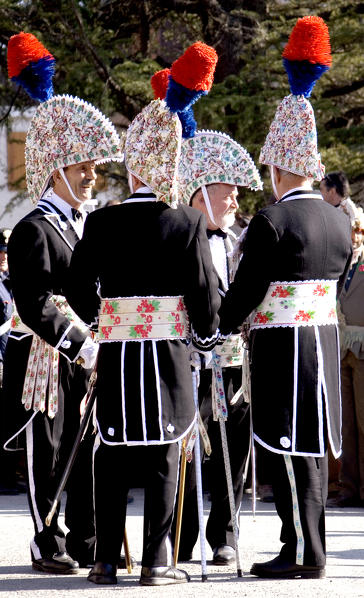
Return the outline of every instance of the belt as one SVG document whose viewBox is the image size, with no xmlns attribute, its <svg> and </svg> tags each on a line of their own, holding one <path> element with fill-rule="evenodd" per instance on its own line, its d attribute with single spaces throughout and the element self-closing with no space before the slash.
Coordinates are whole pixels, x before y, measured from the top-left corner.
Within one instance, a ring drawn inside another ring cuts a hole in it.
<svg viewBox="0 0 364 598">
<path fill-rule="evenodd" d="M 282 327 L 296 327 L 320 325 L 337 324 L 336 299 L 336 289 L 337 281 L 331 280 L 307 280 L 309 281 L 281 282 L 271 282 L 263 302 L 254 310 L 251 316 L 251 329 Z"/>
<path fill-rule="evenodd" d="M 100 343 L 107 342 L 153 340 L 186 339 L 189 331 L 189 324 L 187 312 L 182 296 L 166 297 L 149 296 L 150 297 L 104 298 L 101 302 L 98 336 Z"/>
</svg>

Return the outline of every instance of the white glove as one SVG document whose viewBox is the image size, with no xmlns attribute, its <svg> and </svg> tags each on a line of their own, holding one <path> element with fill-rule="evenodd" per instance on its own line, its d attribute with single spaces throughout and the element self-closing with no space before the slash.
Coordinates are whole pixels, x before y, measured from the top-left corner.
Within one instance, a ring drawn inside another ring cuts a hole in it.
<svg viewBox="0 0 364 598">
<path fill-rule="evenodd" d="M 85 369 L 89 369 L 93 368 L 95 363 L 99 348 L 98 344 L 92 341 L 91 337 L 87 337 L 82 346 L 79 352 L 77 362 L 79 362 Z"/>
</svg>

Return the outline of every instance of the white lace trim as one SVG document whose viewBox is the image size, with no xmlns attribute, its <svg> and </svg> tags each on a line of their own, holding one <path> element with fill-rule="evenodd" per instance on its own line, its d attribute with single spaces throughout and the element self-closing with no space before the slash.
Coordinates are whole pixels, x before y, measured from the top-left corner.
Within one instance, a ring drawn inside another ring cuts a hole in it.
<svg viewBox="0 0 364 598">
<path fill-rule="evenodd" d="M 205 337 L 207 338 L 203 339 L 197 335 L 197 334 L 194 330 L 192 324 L 191 327 L 191 333 L 193 337 L 193 339 L 202 344 L 208 344 L 214 341 L 220 334 L 219 329 L 217 329 L 215 334 L 210 337 Z"/>
<path fill-rule="evenodd" d="M 108 297 L 101 297 L 101 300 L 107 301 L 111 301 L 129 299 L 144 299 L 148 298 L 157 299 L 164 298 L 171 299 L 175 299 L 181 297 L 181 295 L 174 296 L 162 295 L 156 295 L 158 296 L 152 295 L 148 295 L 146 296 L 128 296 Z"/>
</svg>

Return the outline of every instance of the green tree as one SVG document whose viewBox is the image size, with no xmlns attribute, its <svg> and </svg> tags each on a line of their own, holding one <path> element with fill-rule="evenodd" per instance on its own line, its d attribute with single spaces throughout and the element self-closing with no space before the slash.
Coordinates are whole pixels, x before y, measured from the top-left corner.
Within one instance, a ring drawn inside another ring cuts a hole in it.
<svg viewBox="0 0 364 598">
<path fill-rule="evenodd" d="M 280 55 L 297 18 L 309 14 L 321 15 L 329 26 L 333 55 L 333 66 L 316 85 L 312 97 L 317 122 L 319 146 L 327 171 L 339 169 L 346 172 L 351 182 L 354 200 L 364 201 L 363 134 L 364 102 L 364 68 L 362 58 L 362 33 L 364 13 L 364 3 L 357 0 L 324 0 L 319 3 L 309 0 L 125 0 L 0 0 L 0 94 L 3 117 L 13 105 L 22 110 L 33 103 L 24 92 L 18 90 L 7 78 L 6 47 L 9 36 L 22 30 L 34 33 L 57 58 L 57 70 L 54 83 L 56 93 L 70 93 L 91 101 L 125 129 L 130 121 L 152 97 L 149 79 L 155 70 L 169 66 L 188 45 L 199 39 L 216 47 L 219 57 L 214 86 L 209 95 L 196 104 L 195 112 L 199 128 L 210 128 L 227 132 L 244 145 L 256 161 L 278 104 L 290 92 Z M 251 213 L 268 201 L 271 192 L 266 170 L 261 169 L 267 184 L 263 192 L 242 193 L 241 208 Z M 112 166 L 109 175 L 118 183 L 125 181 L 124 173 Z"/>
</svg>

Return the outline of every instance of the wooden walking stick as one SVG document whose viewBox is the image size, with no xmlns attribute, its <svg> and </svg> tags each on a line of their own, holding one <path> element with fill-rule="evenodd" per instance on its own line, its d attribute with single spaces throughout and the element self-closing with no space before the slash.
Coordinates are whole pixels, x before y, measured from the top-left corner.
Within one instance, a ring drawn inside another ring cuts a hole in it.
<svg viewBox="0 0 364 598">
<path fill-rule="evenodd" d="M 49 527 L 56 510 L 76 458 L 80 444 L 83 440 L 96 398 L 96 387 L 95 387 L 97 376 L 96 369 L 97 361 L 95 367 L 90 377 L 86 398 L 86 405 L 84 413 L 82 417 L 80 427 L 78 431 L 69 457 L 53 501 L 51 508 L 46 518 L 45 523 Z"/>
<path fill-rule="evenodd" d="M 184 438 L 182 442 L 181 457 L 180 474 L 179 487 L 178 504 L 176 524 L 176 528 L 174 550 L 174 567 L 176 567 L 178 562 L 179 549 L 180 543 L 181 532 L 182 518 L 184 499 L 185 484 L 186 468 L 186 452 L 185 454 L 186 441 Z"/>
<path fill-rule="evenodd" d="M 124 536 L 123 540 L 125 557 L 126 566 L 128 574 L 132 574 L 132 567 L 130 553 L 127 535 L 126 529 L 124 529 Z"/>
</svg>

